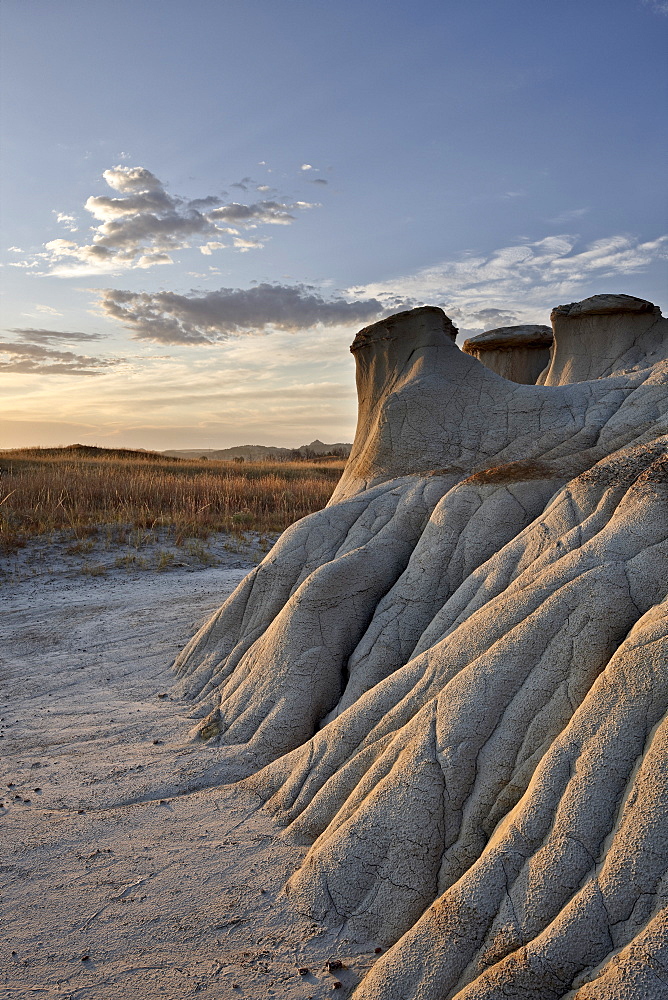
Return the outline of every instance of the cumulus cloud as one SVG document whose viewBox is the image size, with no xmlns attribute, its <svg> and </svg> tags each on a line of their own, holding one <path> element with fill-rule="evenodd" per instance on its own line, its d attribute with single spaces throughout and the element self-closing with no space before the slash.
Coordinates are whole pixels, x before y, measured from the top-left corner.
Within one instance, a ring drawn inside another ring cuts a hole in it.
<svg viewBox="0 0 668 1000">
<path fill-rule="evenodd" d="M 66 226 L 66 227 L 70 232 L 74 232 L 78 231 L 77 219 L 72 215 L 54 210 L 54 214 L 56 215 L 56 221 Z"/>
<path fill-rule="evenodd" d="M 188 207 L 192 209 L 208 209 L 220 205 L 228 195 L 224 191 L 220 196 L 214 195 L 210 195 L 202 198 L 192 199 L 188 201 Z"/>
<path fill-rule="evenodd" d="M 300 201 L 289 204 L 269 200 L 265 200 L 251 205 L 245 205 L 237 203 L 231 203 L 211 211 L 210 218 L 219 221 L 223 221 L 236 225 L 255 225 L 260 223 L 271 224 L 290 225 L 296 217 L 290 212 L 317 207 L 311 203 Z"/>
<path fill-rule="evenodd" d="M 104 171 L 103 176 L 113 195 L 90 196 L 84 206 L 99 224 L 93 228 L 92 241 L 85 245 L 71 239 L 54 239 L 45 244 L 44 251 L 29 261 L 18 262 L 12 265 L 33 268 L 47 264 L 48 273 L 63 276 L 118 272 L 129 269 L 145 269 L 172 262 L 172 253 L 193 247 L 204 248 L 204 254 L 227 247 L 244 252 L 253 247 L 262 247 L 262 240 L 248 241 L 240 237 L 240 229 L 254 229 L 267 225 L 291 225 L 298 213 L 317 206 L 305 201 L 287 202 L 267 199 L 249 204 L 233 202 L 225 204 L 223 195 L 211 195 L 189 200 L 170 194 L 160 180 L 147 168 L 125 166 L 121 164 Z M 73 230 L 74 217 L 56 212 L 58 219 Z M 232 185 L 246 190 L 250 177 Z"/>
<path fill-rule="evenodd" d="M 324 186 L 328 184 L 328 181 L 324 178 L 308 176 L 304 178 L 310 183 Z M 315 167 L 311 164 L 307 163 L 303 163 L 300 168 L 301 171 L 307 173 L 312 171 L 316 171 L 320 168 Z"/>
<path fill-rule="evenodd" d="M 387 305 L 410 298 L 416 305 L 426 303 L 441 305 L 451 317 L 471 334 L 494 325 L 509 325 L 505 316 L 510 315 L 516 323 L 544 322 L 551 307 L 575 297 L 593 283 L 614 279 L 616 287 L 625 276 L 637 274 L 658 260 L 668 258 L 668 235 L 644 243 L 630 235 L 617 235 L 598 240 L 579 250 L 577 236 L 560 235 L 509 247 L 504 247 L 486 254 L 467 253 L 455 260 L 449 260 L 396 279 L 349 289 L 346 295 L 359 297 L 370 296 Z M 483 312 L 490 309 L 501 310 L 502 321 L 487 325 L 492 316 Z"/>
<path fill-rule="evenodd" d="M 238 249 L 242 252 L 247 252 L 253 249 L 258 249 L 263 247 L 264 245 L 261 241 L 248 238 L 234 237 L 233 242 L 234 247 Z"/>
<path fill-rule="evenodd" d="M 0 360 L 0 372 L 19 374 L 37 374 L 91 376 L 100 375 L 106 370 L 121 363 L 125 359 L 93 357 L 76 354 L 70 351 L 61 351 L 38 344 L 0 342 L 0 358 L 7 356 L 9 360 Z"/>
<path fill-rule="evenodd" d="M 388 311 L 386 306 L 375 298 L 368 297 L 351 301 L 341 297 L 326 299 L 312 286 L 262 283 L 248 289 L 223 288 L 204 294 L 180 295 L 172 292 L 138 293 L 116 289 L 107 289 L 102 292 L 100 303 L 103 313 L 119 321 L 134 332 L 136 338 L 174 344 L 207 344 L 238 334 L 278 330 L 293 332 L 318 326 L 359 325 L 370 322 Z"/>
<path fill-rule="evenodd" d="M 210 241 L 209 243 L 203 244 L 200 248 L 200 252 L 204 255 L 211 255 L 214 250 L 224 247 L 224 244 L 218 241 Z"/>
<path fill-rule="evenodd" d="M 125 167 L 120 165 L 104 171 L 103 176 L 108 185 L 112 188 L 122 193 L 127 193 L 153 191 L 161 191 L 163 186 L 156 176 L 144 167 Z"/>
</svg>

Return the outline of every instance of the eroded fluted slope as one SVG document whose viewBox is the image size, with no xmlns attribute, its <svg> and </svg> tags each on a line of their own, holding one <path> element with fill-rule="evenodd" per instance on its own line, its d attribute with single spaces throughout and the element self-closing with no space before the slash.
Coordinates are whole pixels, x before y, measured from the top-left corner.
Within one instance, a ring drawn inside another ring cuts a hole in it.
<svg viewBox="0 0 668 1000">
<path fill-rule="evenodd" d="M 304 747 L 257 775 L 251 783 L 269 802 L 296 835 L 317 839 L 302 869 L 290 882 L 290 890 L 301 906 L 311 907 L 320 917 L 346 923 L 348 933 L 389 942 L 408 929 L 428 899 L 457 879 L 479 855 L 490 833 L 525 790 L 540 759 L 564 727 L 639 616 L 654 606 L 666 588 L 660 572 L 668 553 L 664 458 L 652 461 L 645 450 L 627 457 L 628 476 L 637 476 L 630 487 L 607 488 L 609 469 L 600 470 L 598 492 L 585 477 L 555 499 L 545 516 L 480 569 L 445 606 L 440 616 L 439 636 L 431 635 L 428 647 L 367 694 Z M 572 512 L 588 500 L 584 522 L 576 521 Z M 416 895 L 414 908 L 408 904 L 407 884 Z M 434 800 L 446 808 L 443 816 L 434 807 Z"/>
<path fill-rule="evenodd" d="M 666 782 L 668 523 L 666 323 L 652 304 L 626 296 L 596 296 L 554 311 L 551 362 L 540 387 L 508 382 L 454 346 L 454 329 L 440 310 L 425 308 L 391 318 L 361 332 L 353 346 L 358 368 L 359 423 L 351 458 L 330 506 L 293 526 L 177 660 L 181 692 L 194 701 L 195 735 L 219 750 L 207 781 L 244 777 L 292 836 L 312 846 L 286 888 L 296 907 L 343 928 L 348 938 L 392 945 L 357 991 L 358 1000 L 415 1000 L 577 997 L 581 1000 L 642 1000 L 665 971 L 668 850 Z"/>
<path fill-rule="evenodd" d="M 617 949 L 625 948 L 667 904 L 668 839 L 665 821 L 668 798 L 665 779 L 668 747 L 668 608 L 665 603 L 646 612 L 618 649 L 562 733 L 545 752 L 523 797 L 497 828 L 480 856 L 378 963 L 357 994 L 357 998 L 442 998 L 561 997 L 602 963 L 597 975 L 602 978 Z M 644 996 L 611 992 L 609 996 Z"/>
</svg>

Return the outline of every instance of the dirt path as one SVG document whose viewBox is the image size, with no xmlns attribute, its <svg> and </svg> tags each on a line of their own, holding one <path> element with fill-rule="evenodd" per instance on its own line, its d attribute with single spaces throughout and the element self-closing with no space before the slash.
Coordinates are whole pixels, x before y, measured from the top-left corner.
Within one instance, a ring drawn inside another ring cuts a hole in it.
<svg viewBox="0 0 668 1000">
<path fill-rule="evenodd" d="M 343 985 L 335 995 L 345 997 L 373 961 L 373 950 L 351 953 L 348 943 L 291 911 L 280 889 L 298 861 L 298 849 L 280 838 L 279 831 L 248 796 L 232 788 L 206 790 L 163 800 L 145 790 L 167 785 L 179 763 L 200 751 L 187 741 L 187 706 L 170 698 L 170 661 L 199 624 L 239 582 L 245 569 L 218 569 L 127 577 L 40 577 L 13 587 L 0 598 L 0 746 L 3 762 L 0 783 L 0 814 L 2 909 L 0 992 L 2 998 L 62 997 L 71 1000 L 118 998 L 183 998 L 201 994 L 219 1000 L 235 997 L 320 998 L 332 993 L 336 977 Z M 335 958 L 349 968 L 328 974 L 325 961 Z M 145 800 L 132 805 L 114 805 L 131 797 L 139 787 Z"/>
</svg>

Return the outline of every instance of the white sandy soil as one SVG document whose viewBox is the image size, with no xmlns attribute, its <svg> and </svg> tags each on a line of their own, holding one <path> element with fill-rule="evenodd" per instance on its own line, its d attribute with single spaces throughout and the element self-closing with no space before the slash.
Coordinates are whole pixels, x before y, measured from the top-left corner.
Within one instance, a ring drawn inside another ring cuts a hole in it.
<svg viewBox="0 0 668 1000">
<path fill-rule="evenodd" d="M 0 998 L 112 998 L 266 998 L 347 997 L 375 958 L 373 942 L 361 953 L 344 939 L 294 912 L 281 890 L 303 850 L 286 841 L 254 799 L 231 786 L 164 796 L 176 773 L 216 754 L 189 741 L 188 704 L 172 699 L 170 662 L 201 622 L 224 600 L 248 569 L 231 550 L 214 568 L 173 567 L 165 572 L 129 572 L 109 558 L 106 571 L 91 575 L 75 570 L 56 542 L 40 558 L 25 552 L 5 571 L 0 597 L 0 869 L 1 875 Z M 342 960 L 344 969 L 328 972 L 327 960 Z"/>
</svg>

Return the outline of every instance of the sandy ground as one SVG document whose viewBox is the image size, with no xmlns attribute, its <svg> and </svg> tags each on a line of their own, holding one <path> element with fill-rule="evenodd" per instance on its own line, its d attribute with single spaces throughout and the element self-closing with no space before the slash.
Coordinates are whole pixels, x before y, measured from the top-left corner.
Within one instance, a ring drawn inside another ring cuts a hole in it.
<svg viewBox="0 0 668 1000">
<path fill-rule="evenodd" d="M 299 861 L 300 849 L 280 837 L 280 831 L 249 796 L 231 786 L 160 798 L 175 773 L 198 754 L 213 754 L 188 741 L 188 705 L 171 697 L 171 660 L 201 622 L 224 600 L 250 567 L 233 551 L 214 568 L 172 567 L 166 572 L 130 572 L 114 564 L 98 575 L 76 572 L 56 550 L 41 556 L 41 571 L 30 572 L 31 554 L 4 574 L 0 597 L 0 827 L 1 863 L 0 998 L 183 998 L 201 994 L 213 998 L 296 998 L 347 997 L 376 956 L 371 942 L 366 952 L 293 911 L 280 889 Z M 333 973 L 326 970 L 327 960 L 343 961 L 344 969 Z"/>
</svg>

